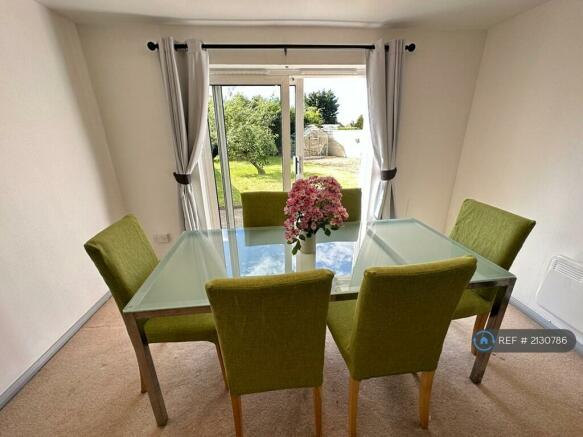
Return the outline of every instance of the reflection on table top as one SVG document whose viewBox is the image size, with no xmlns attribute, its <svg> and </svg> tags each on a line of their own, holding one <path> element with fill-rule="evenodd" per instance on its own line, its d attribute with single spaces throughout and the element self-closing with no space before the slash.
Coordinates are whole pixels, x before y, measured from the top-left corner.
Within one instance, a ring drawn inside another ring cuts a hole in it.
<svg viewBox="0 0 583 437">
<path fill-rule="evenodd" d="M 454 241 L 414 219 L 379 220 L 368 224 L 357 222 L 347 223 L 329 236 L 325 236 L 321 231 L 317 233 L 317 247 L 315 256 L 302 254 L 291 255 L 291 246 L 284 241 L 283 227 L 252 228 L 246 229 L 191 231 L 183 233 L 124 309 L 125 313 L 136 313 L 148 311 L 204 307 L 209 305 L 204 286 L 207 281 L 215 278 L 277 274 L 315 268 L 328 268 L 336 273 L 332 294 L 357 292 L 365 269 L 369 267 L 420 263 L 445 259 L 469 254 L 478 258 L 478 266 L 471 282 L 473 286 L 515 278 L 512 274 Z"/>
</svg>

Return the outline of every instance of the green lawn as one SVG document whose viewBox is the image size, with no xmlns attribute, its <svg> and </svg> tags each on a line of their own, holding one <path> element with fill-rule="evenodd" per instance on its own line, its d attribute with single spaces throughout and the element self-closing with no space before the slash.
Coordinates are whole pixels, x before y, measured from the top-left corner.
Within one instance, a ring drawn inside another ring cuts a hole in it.
<svg viewBox="0 0 583 437">
<path fill-rule="evenodd" d="M 248 191 L 282 191 L 282 172 L 281 157 L 274 156 L 269 159 L 269 163 L 265 167 L 266 175 L 259 175 L 254 167 L 246 161 L 230 161 L 230 168 L 233 193 L 233 201 L 235 207 L 241 206 L 240 193 Z M 329 158 L 305 161 L 304 166 L 304 173 L 306 177 L 314 175 L 335 177 L 344 188 L 351 188 L 358 187 L 359 159 L 352 158 L 330 157 Z M 220 164 L 217 157 L 214 162 L 215 175 L 219 199 L 219 206 L 224 208 L 224 202 L 222 182 L 220 171 Z"/>
</svg>

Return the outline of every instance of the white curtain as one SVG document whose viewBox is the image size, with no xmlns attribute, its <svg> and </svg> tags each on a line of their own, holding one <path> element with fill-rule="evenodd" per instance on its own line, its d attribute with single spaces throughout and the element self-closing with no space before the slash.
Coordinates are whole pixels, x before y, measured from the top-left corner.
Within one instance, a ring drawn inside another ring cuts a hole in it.
<svg viewBox="0 0 583 437">
<path fill-rule="evenodd" d="M 207 129 L 209 74 L 208 53 L 202 49 L 202 42 L 197 40 L 186 40 L 187 50 L 185 57 L 186 67 L 186 78 L 182 73 L 183 68 L 179 68 L 184 60 L 177 61 L 173 38 L 163 38 L 159 47 L 159 51 L 162 75 L 168 102 L 172 133 L 173 148 L 175 153 L 176 169 L 174 176 L 178 184 L 180 206 L 182 213 L 183 225 L 186 230 L 202 229 L 207 227 L 205 212 L 204 197 L 201 187 L 201 172 L 196 169 L 207 143 Z"/>
<path fill-rule="evenodd" d="M 374 160 L 371 176 L 367 213 L 367 219 L 396 218 L 395 195 L 393 181 L 396 175 L 396 159 L 398 136 L 399 106 L 403 55 L 405 44 L 404 40 L 393 40 L 388 43 L 388 50 L 385 50 L 385 43 L 382 39 L 375 43 L 375 49 L 367 51 L 366 66 L 367 88 L 370 129 Z"/>
</svg>

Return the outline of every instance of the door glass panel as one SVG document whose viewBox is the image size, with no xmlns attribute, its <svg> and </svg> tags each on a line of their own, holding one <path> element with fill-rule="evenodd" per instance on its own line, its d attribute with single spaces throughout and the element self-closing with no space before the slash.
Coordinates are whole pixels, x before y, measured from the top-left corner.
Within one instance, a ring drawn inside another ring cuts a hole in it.
<svg viewBox="0 0 583 437">
<path fill-rule="evenodd" d="M 235 226 L 242 227 L 241 193 L 251 191 L 283 191 L 281 116 L 280 85 L 239 85 L 235 86 L 225 85 L 221 86 L 226 144 Z M 214 163 L 222 227 L 226 227 L 225 208 L 228 193 L 223 193 L 221 178 L 220 152 L 218 153 Z M 211 114 L 212 101 L 209 105 L 209 120 L 215 116 Z M 213 134 L 211 130 L 211 144 Z"/>
<path fill-rule="evenodd" d="M 363 151 L 371 149 L 370 135 L 365 126 L 365 115 L 367 111 L 367 94 L 365 77 L 345 77 L 303 78 L 304 94 L 304 177 L 315 176 L 334 176 L 344 188 L 353 188 L 360 187 L 360 168 Z"/>
<path fill-rule="evenodd" d="M 209 128 L 221 224 L 224 229 L 229 225 L 238 227 L 242 226 L 241 193 L 251 191 L 282 191 L 286 185 L 284 179 L 302 177 L 297 172 L 302 166 L 296 165 L 296 159 L 303 163 L 303 177 L 315 175 L 335 177 L 344 188 L 361 187 L 361 163 L 364 151 L 371 149 L 371 141 L 366 119 L 367 109 L 366 81 L 364 77 L 350 76 L 330 77 L 306 77 L 292 80 L 289 88 L 289 106 L 282 108 L 280 85 L 214 85 L 211 89 L 211 98 L 209 102 Z M 289 123 L 290 149 L 283 160 L 282 151 L 282 122 Z M 296 124 L 296 112 L 298 104 L 303 111 L 303 123 Z M 219 121 L 214 112 L 218 110 L 222 114 Z M 298 134 L 301 142 L 298 148 Z"/>
</svg>

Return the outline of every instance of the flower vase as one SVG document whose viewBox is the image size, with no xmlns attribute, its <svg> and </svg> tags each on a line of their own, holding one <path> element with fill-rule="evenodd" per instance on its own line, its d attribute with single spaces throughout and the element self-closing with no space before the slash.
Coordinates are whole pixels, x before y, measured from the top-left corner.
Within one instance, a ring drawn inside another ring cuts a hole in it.
<svg viewBox="0 0 583 437">
<path fill-rule="evenodd" d="M 316 250 L 316 239 L 314 233 L 310 236 L 308 236 L 304 233 L 303 232 L 304 239 L 301 239 L 300 250 L 302 253 L 307 254 L 314 254 Z"/>
<path fill-rule="evenodd" d="M 296 272 L 303 272 L 313 270 L 316 268 L 315 262 L 316 254 L 306 254 L 300 251 L 296 254 Z"/>
</svg>

